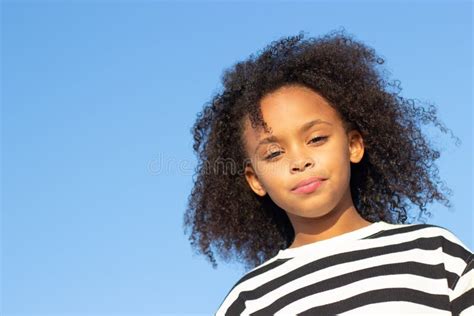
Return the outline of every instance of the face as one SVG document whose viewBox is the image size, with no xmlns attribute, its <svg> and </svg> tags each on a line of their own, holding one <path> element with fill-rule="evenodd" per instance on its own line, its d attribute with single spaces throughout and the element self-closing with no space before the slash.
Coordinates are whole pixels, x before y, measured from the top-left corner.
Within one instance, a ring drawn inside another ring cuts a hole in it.
<svg viewBox="0 0 474 316">
<path fill-rule="evenodd" d="M 364 151 L 363 141 L 360 133 L 355 130 L 346 132 L 337 111 L 321 96 L 309 88 L 298 86 L 284 86 L 263 98 L 260 103 L 264 121 L 271 130 L 268 134 L 262 129 L 253 129 L 247 116 L 244 120 L 244 136 L 245 148 L 251 163 L 245 168 L 245 176 L 249 185 L 255 193 L 261 196 L 268 194 L 274 203 L 291 215 L 308 218 L 315 218 L 323 216 L 338 208 L 343 208 L 342 203 L 352 202 L 350 195 L 350 163 L 358 163 L 362 158 Z M 310 181 L 321 179 L 294 190 L 304 180 Z"/>
</svg>

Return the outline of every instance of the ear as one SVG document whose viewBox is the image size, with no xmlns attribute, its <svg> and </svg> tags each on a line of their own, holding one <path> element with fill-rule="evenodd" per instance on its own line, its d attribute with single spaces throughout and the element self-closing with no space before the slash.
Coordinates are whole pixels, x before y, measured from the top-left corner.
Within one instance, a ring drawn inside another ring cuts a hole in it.
<svg viewBox="0 0 474 316">
<path fill-rule="evenodd" d="M 246 165 L 244 173 L 247 181 L 252 190 L 258 195 L 263 197 L 266 193 L 266 191 L 263 186 L 263 185 L 259 180 L 254 169 L 250 163 Z"/>
<path fill-rule="evenodd" d="M 358 163 L 362 160 L 364 153 L 364 142 L 361 134 L 357 130 L 353 130 L 348 133 L 349 150 L 350 154 L 350 161 L 353 163 Z"/>
</svg>

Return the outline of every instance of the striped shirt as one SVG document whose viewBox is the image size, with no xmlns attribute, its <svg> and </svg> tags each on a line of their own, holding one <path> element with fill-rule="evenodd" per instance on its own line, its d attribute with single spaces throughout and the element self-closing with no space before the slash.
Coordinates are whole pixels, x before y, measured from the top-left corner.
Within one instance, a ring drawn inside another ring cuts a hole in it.
<svg viewBox="0 0 474 316">
<path fill-rule="evenodd" d="M 426 224 L 392 224 L 380 221 L 347 233 L 324 240 L 297 247 L 280 250 L 277 255 L 246 273 L 234 286 L 227 295 L 215 315 L 332 315 L 337 314 L 352 315 L 385 315 L 390 313 L 408 315 L 424 313 L 431 315 L 474 315 L 474 289 L 473 253 L 453 233 L 442 227 Z"/>
</svg>

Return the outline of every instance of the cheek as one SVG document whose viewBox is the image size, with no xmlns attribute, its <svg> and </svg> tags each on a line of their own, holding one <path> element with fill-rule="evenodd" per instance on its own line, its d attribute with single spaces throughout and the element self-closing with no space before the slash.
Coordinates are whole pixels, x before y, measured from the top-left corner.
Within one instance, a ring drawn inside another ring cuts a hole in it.
<svg viewBox="0 0 474 316">
<path fill-rule="evenodd" d="M 260 162 L 255 163 L 255 168 L 256 172 L 259 176 L 261 179 L 265 179 L 272 180 L 283 176 L 285 171 L 287 171 L 288 165 L 280 159 L 280 161 L 274 162 L 258 161 Z"/>
<path fill-rule="evenodd" d="M 339 150 L 333 152 L 333 155 L 331 155 L 330 159 L 327 159 L 326 164 L 330 169 L 331 175 L 340 179 L 340 181 L 346 181 L 350 174 L 350 160 L 347 152 L 343 150 L 339 149 Z"/>
<path fill-rule="evenodd" d="M 320 152 L 313 156 L 314 161 L 316 170 L 320 172 L 323 176 L 325 175 L 334 178 L 344 176 L 347 174 L 347 170 L 350 170 L 350 161 L 347 152 L 339 147 L 335 147 L 331 148 L 327 148 L 324 152 Z M 328 174 L 323 174 L 326 172 Z"/>
<path fill-rule="evenodd" d="M 261 183 L 265 188 L 267 192 L 271 196 L 277 194 L 285 184 L 287 180 L 289 174 L 288 169 L 288 165 L 280 162 L 267 163 L 265 162 L 262 162 L 255 164 L 256 172 Z"/>
</svg>

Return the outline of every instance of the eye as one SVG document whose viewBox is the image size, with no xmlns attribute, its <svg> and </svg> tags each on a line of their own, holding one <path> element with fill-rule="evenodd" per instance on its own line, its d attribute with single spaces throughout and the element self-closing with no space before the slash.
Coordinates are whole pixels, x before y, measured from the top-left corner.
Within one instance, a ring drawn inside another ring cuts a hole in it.
<svg viewBox="0 0 474 316">
<path fill-rule="evenodd" d="M 269 155 L 265 157 L 265 160 L 271 160 L 276 157 L 278 156 L 281 151 L 276 151 L 274 152 L 273 152 Z"/>
<path fill-rule="evenodd" d="M 329 137 L 325 136 L 319 136 L 321 137 L 316 137 L 311 139 L 310 142 L 311 143 L 322 141 L 327 139 Z"/>
</svg>

